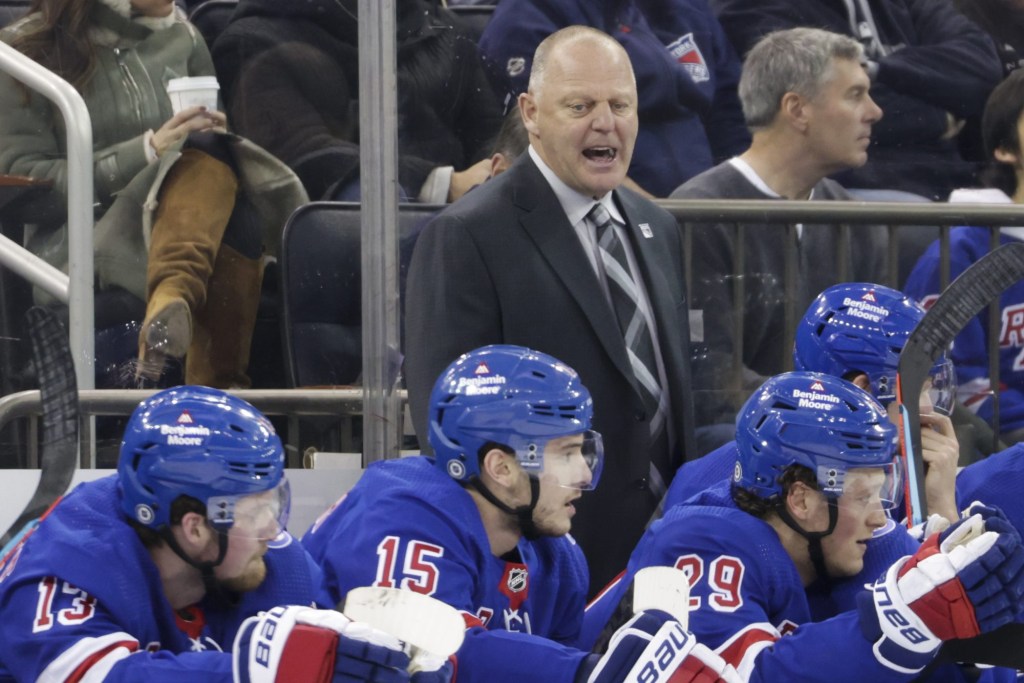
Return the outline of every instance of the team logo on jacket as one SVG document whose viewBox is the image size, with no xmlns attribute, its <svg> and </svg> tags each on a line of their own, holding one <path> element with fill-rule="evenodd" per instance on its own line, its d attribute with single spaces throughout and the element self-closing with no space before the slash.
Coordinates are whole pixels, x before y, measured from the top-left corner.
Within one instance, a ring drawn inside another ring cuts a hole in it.
<svg viewBox="0 0 1024 683">
<path fill-rule="evenodd" d="M 506 70 L 510 77 L 515 77 L 524 73 L 526 64 L 526 59 L 523 57 L 512 57 L 507 61 Z"/>
<path fill-rule="evenodd" d="M 670 53 L 687 71 L 695 83 L 710 81 L 710 73 L 705 60 L 691 32 L 682 36 L 668 46 Z"/>
</svg>

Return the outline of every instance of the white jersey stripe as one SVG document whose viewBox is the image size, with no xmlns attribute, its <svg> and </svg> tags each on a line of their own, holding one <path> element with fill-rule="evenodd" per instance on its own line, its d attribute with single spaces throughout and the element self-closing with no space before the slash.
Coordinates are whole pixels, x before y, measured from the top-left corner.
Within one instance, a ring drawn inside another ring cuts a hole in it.
<svg viewBox="0 0 1024 683">
<path fill-rule="evenodd" d="M 101 682 L 106 676 L 113 665 L 139 648 L 139 643 L 135 638 L 125 632 L 117 632 L 98 637 L 82 638 L 51 662 L 37 679 L 37 683 L 61 683 L 72 680 L 88 683 Z M 98 657 L 94 662 L 89 660 Z"/>
</svg>

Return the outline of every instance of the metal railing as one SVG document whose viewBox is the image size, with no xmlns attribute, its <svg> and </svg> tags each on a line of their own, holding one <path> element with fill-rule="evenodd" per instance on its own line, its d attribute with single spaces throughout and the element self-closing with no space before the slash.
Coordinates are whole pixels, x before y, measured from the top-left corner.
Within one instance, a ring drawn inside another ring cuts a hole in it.
<svg viewBox="0 0 1024 683">
<path fill-rule="evenodd" d="M 0 240 L 0 263 L 32 282 L 69 307 L 69 332 L 78 386 L 83 389 L 92 389 L 95 385 L 93 257 L 94 197 L 92 121 L 81 95 L 67 82 L 5 43 L 0 43 L 0 69 L 49 99 L 61 113 L 65 122 L 67 157 L 67 190 L 69 258 L 69 272 L 67 276 L 4 236 Z"/>
<path fill-rule="evenodd" d="M 323 416 L 337 418 L 340 423 L 344 418 L 361 415 L 363 407 L 363 391 L 359 389 L 255 389 L 231 391 L 232 394 L 249 402 L 268 416 L 288 416 L 286 447 L 290 455 L 289 466 L 300 466 L 303 445 L 300 439 L 299 418 Z M 0 398 L 0 430 L 19 418 L 30 420 L 27 467 L 34 468 L 39 466 L 37 433 L 38 419 L 43 415 L 39 390 L 31 390 L 14 393 Z M 81 418 L 100 416 L 128 416 L 140 402 L 153 394 L 157 390 L 91 390 L 79 391 Z M 96 467 L 95 452 L 86 446 L 93 440 L 88 432 L 91 419 L 81 419 L 83 430 L 80 438 L 82 467 Z M 406 393 L 400 390 L 397 397 L 401 406 L 406 401 Z M 384 428 L 399 429 L 395 424 Z"/>
</svg>

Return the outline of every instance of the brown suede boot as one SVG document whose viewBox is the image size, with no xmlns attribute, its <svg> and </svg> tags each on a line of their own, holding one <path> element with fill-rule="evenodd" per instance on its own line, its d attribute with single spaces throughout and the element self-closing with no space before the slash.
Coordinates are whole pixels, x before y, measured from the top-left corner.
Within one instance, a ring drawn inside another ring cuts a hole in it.
<svg viewBox="0 0 1024 683">
<path fill-rule="evenodd" d="M 252 340 L 258 311 L 263 273 L 263 260 L 247 258 L 228 245 L 222 245 L 217 257 L 212 275 L 209 280 L 206 305 L 193 314 L 194 327 L 185 365 L 185 380 L 187 384 L 198 384 L 224 389 L 250 388 L 252 382 L 247 374 Z"/>
<path fill-rule="evenodd" d="M 223 235 L 234 207 L 238 181 L 231 168 L 213 157 L 194 149 L 186 149 L 170 171 L 163 184 L 153 226 L 147 266 L 147 311 L 139 337 L 139 354 L 135 377 L 158 380 L 168 357 L 181 358 L 189 348 L 192 335 L 192 315 L 206 303 L 207 286 Z"/>
</svg>

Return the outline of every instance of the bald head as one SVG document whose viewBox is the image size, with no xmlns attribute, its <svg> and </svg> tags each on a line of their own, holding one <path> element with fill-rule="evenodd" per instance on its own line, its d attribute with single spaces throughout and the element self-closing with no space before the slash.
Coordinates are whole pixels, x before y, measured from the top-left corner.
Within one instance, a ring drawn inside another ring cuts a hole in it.
<svg viewBox="0 0 1024 683">
<path fill-rule="evenodd" d="M 607 52 L 609 60 L 614 62 L 625 61 L 635 88 L 635 81 L 628 55 L 619 43 L 606 33 L 588 26 L 574 25 L 562 29 L 551 34 L 540 43 L 534 53 L 528 87 L 528 91 L 536 91 L 541 88 L 551 63 L 573 47 L 583 43 L 590 43 L 595 47 Z"/>
</svg>

